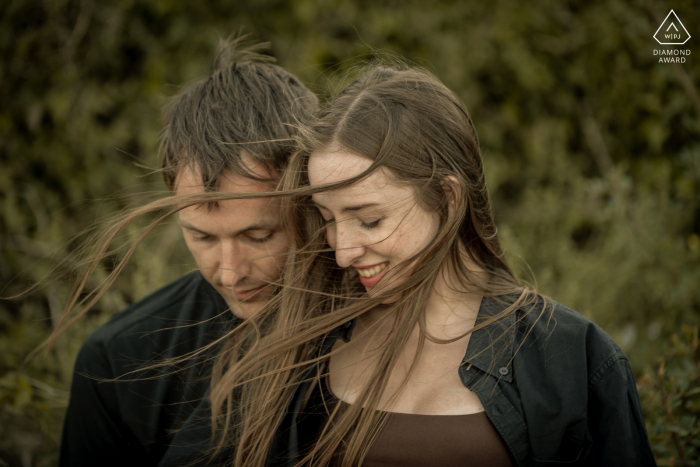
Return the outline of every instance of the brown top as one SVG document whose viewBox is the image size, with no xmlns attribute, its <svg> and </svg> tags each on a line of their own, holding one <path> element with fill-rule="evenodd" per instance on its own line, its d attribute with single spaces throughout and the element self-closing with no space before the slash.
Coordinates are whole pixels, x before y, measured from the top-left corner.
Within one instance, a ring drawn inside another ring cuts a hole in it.
<svg viewBox="0 0 700 467">
<path fill-rule="evenodd" d="M 366 467 L 380 467 L 399 466 L 404 467 L 433 466 L 450 467 L 454 466 L 487 467 L 510 467 L 514 465 L 500 436 L 484 412 L 461 415 L 428 415 L 392 413 L 371 447 L 362 465 Z M 344 411 L 350 405 L 338 399 L 326 388 L 331 408 L 337 403 L 341 404 L 339 411 Z M 342 466 L 342 453 L 338 452 L 333 458 L 329 466 L 338 467 Z M 328 420 L 326 415 L 321 427 L 325 426 Z"/>
</svg>

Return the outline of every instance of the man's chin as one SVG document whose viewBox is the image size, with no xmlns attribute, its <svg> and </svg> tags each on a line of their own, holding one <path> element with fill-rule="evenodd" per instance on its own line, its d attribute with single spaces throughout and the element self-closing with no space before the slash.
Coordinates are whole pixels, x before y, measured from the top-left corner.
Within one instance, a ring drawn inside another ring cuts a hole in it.
<svg viewBox="0 0 700 467">
<path fill-rule="evenodd" d="M 246 319 L 254 316 L 263 306 L 266 300 L 253 300 L 239 301 L 232 297 L 224 296 L 225 301 L 235 316 L 241 319 Z"/>
</svg>

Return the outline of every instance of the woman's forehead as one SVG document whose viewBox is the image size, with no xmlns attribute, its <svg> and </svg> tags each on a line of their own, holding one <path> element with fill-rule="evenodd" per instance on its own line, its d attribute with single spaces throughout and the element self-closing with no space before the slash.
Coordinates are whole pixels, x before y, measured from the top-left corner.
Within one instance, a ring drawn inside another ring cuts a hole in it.
<svg viewBox="0 0 700 467">
<path fill-rule="evenodd" d="M 349 185 L 336 189 L 313 194 L 312 198 L 314 202 L 324 207 L 338 209 L 349 206 L 358 206 L 366 204 L 378 205 L 391 204 L 413 198 L 413 193 L 410 187 L 396 182 L 384 167 L 379 167 L 366 177 Z M 340 182 L 361 174 L 373 163 L 370 159 L 349 152 L 339 151 L 314 153 L 310 156 L 308 166 L 310 186 L 319 186 Z"/>
<path fill-rule="evenodd" d="M 308 175 L 311 186 L 315 186 L 340 182 L 361 174 L 371 166 L 372 162 L 370 159 L 342 149 L 329 148 L 313 152 L 309 157 L 308 166 Z"/>
</svg>

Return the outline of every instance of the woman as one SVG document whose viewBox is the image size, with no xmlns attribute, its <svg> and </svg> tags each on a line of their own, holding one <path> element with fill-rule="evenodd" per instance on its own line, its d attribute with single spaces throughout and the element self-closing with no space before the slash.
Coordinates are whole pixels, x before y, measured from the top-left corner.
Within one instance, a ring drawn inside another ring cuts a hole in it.
<svg viewBox="0 0 700 467">
<path fill-rule="evenodd" d="M 210 411 L 214 424 L 215 454 L 220 462 L 238 466 L 351 465 L 654 465 L 631 370 L 624 354 L 601 329 L 581 315 L 520 285 L 504 260 L 490 208 L 476 131 L 462 103 L 439 80 L 420 70 L 375 66 L 330 102 L 311 127 L 302 131 L 300 146 L 283 179 L 286 222 L 294 240 L 285 271 L 284 285 L 266 309 L 237 330 L 218 362 L 212 383 L 211 409 L 205 404 L 200 414 Z M 198 431 L 200 437 L 209 437 L 210 430 Z M 182 441 L 192 432 L 184 427 Z"/>
</svg>

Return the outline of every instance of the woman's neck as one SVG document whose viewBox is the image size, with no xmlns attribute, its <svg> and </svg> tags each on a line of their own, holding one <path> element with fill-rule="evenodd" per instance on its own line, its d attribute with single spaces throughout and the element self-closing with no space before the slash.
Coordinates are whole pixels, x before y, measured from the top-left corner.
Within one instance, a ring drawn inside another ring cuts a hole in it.
<svg viewBox="0 0 700 467">
<path fill-rule="evenodd" d="M 439 339 L 450 339 L 463 334 L 471 329 L 475 324 L 483 295 L 481 291 L 485 289 L 491 275 L 473 263 L 466 254 L 462 254 L 462 264 L 467 272 L 467 277 L 458 274 L 456 268 L 446 263 L 441 269 L 432 291 L 427 300 L 425 310 L 425 320 L 428 334 Z M 394 327 L 397 309 L 389 304 L 379 306 L 358 318 L 358 326 L 363 329 L 370 329 L 379 334 L 388 336 Z"/>
<path fill-rule="evenodd" d="M 425 311 L 425 320 L 428 334 L 438 339 L 450 339 L 460 335 L 470 330 L 476 321 L 483 295 L 480 291 L 488 280 L 488 273 L 477 267 L 469 261 L 466 265 L 469 274 L 468 279 L 470 283 L 465 285 L 454 272 L 454 268 L 444 267 L 436 281 L 435 285 L 427 301 Z"/>
</svg>

